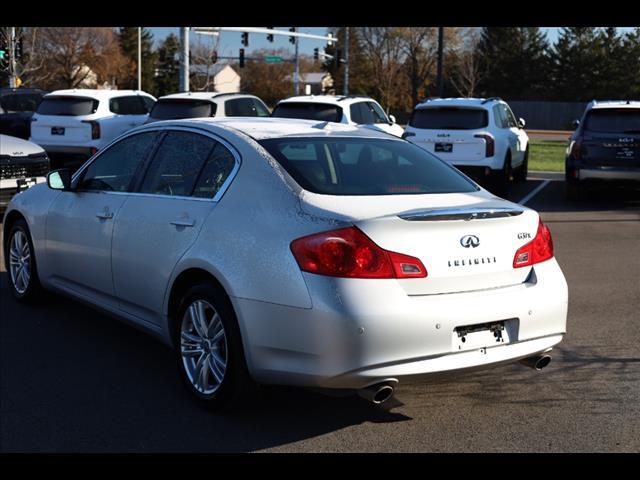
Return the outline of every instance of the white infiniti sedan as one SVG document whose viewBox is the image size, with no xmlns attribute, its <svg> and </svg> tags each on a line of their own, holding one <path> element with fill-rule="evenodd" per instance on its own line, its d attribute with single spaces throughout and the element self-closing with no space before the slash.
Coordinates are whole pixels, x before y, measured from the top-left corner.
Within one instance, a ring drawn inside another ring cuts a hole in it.
<svg viewBox="0 0 640 480">
<path fill-rule="evenodd" d="M 376 404 L 388 400 L 399 382 L 519 360 L 538 370 L 549 364 L 549 351 L 564 338 L 567 313 L 567 284 L 554 256 L 550 232 L 535 211 L 493 196 L 452 167 L 410 142 L 362 127 L 292 119 L 215 118 L 157 122 L 129 131 L 91 158 L 72 178 L 67 169 L 49 173 L 47 181 L 13 197 L 4 219 L 4 252 L 13 294 L 20 301 L 37 301 L 41 289 L 54 290 L 89 303 L 173 345 L 184 385 L 202 404 L 216 408 L 232 404 L 259 384 L 285 384 L 320 388 L 354 390 Z"/>
</svg>

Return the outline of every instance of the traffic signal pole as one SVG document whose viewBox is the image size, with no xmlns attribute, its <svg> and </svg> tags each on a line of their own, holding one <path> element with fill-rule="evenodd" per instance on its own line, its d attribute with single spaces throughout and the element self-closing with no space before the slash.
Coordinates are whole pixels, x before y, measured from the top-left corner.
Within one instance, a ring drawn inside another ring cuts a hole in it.
<svg viewBox="0 0 640 480">
<path fill-rule="evenodd" d="M 15 27 L 10 27 L 10 43 L 9 47 L 10 65 L 10 75 L 9 84 L 10 88 L 16 88 L 17 78 L 16 73 L 16 61 L 15 57 L 16 51 L 16 31 Z"/>
<path fill-rule="evenodd" d="M 294 95 L 299 95 L 299 39 L 297 36 L 295 39 L 295 60 L 294 83 Z"/>
<path fill-rule="evenodd" d="M 180 92 L 189 92 L 189 27 L 180 27 L 181 52 L 180 57 Z"/>
</svg>

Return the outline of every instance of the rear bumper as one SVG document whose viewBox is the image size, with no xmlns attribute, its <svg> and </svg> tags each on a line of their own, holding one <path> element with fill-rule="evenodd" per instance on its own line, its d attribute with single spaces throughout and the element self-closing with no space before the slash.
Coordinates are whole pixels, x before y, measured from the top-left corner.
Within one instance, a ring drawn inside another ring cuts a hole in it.
<svg viewBox="0 0 640 480">
<path fill-rule="evenodd" d="M 568 297 L 566 281 L 556 261 L 552 259 L 535 266 L 531 281 L 514 286 L 454 294 L 409 296 L 395 280 L 366 280 L 329 278 L 311 274 L 304 274 L 314 304 L 311 309 L 301 309 L 237 298 L 233 299 L 240 325 L 250 372 L 258 382 L 334 388 L 358 389 L 383 381 L 407 381 L 516 361 L 548 350 L 561 340 L 566 330 L 567 304 Z M 461 348 L 455 327 L 509 321 L 509 340 L 502 344 L 492 338 L 482 339 L 483 344 Z"/>
<path fill-rule="evenodd" d="M 582 168 L 578 170 L 578 180 L 598 180 L 623 181 L 640 182 L 640 168 L 630 168 L 608 167 L 601 167 L 597 168 Z"/>
</svg>

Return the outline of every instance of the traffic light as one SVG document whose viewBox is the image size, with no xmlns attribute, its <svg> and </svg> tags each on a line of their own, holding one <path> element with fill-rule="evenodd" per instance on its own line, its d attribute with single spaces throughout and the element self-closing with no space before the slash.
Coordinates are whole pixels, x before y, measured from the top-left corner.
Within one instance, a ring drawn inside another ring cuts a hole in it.
<svg viewBox="0 0 640 480">
<path fill-rule="evenodd" d="M 289 39 L 290 43 L 295 44 L 296 40 L 296 37 L 294 36 L 290 36 Z M 296 32 L 296 27 L 290 27 L 289 30 L 291 32 Z"/>
<path fill-rule="evenodd" d="M 266 37 L 269 42 L 273 42 L 274 40 L 274 35 L 272 34 L 268 34 L 267 37 Z M 267 29 L 272 30 L 273 30 L 274 27 L 267 27 Z"/>
<path fill-rule="evenodd" d="M 218 59 L 218 55 L 217 51 L 213 50 L 211 54 L 211 61 L 214 65 L 216 63 Z"/>
<path fill-rule="evenodd" d="M 245 64 L 245 52 L 244 48 L 240 48 L 239 51 L 239 66 L 240 68 L 244 68 Z"/>
<path fill-rule="evenodd" d="M 246 47 L 248 47 L 249 43 L 249 36 L 248 32 L 243 32 L 242 34 L 242 38 L 241 43 Z"/>
<path fill-rule="evenodd" d="M 319 50 L 318 48 L 314 48 L 314 59 L 316 62 L 319 58 Z"/>
</svg>

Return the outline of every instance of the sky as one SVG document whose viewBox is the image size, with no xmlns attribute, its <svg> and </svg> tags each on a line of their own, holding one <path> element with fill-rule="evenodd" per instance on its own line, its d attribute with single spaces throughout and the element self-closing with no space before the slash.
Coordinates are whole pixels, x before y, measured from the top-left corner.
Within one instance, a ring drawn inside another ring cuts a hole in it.
<svg viewBox="0 0 640 480">
<path fill-rule="evenodd" d="M 268 42 L 265 35 L 261 34 L 249 34 L 249 46 L 244 49 L 248 56 L 254 49 L 268 48 L 273 49 L 284 48 L 289 49 L 293 54 L 293 45 L 289 42 L 288 37 L 279 36 L 275 36 L 273 43 Z M 241 42 L 241 32 L 221 32 L 218 54 L 220 56 L 238 56 L 238 48 L 242 47 Z M 306 39 L 301 39 L 299 45 L 300 54 L 313 55 L 314 48 L 325 48 L 326 42 L 322 40 Z M 179 36 L 179 27 L 150 27 L 157 45 L 172 32 Z M 202 35 L 190 32 L 190 43 L 200 42 L 204 44 L 212 44 L 216 37 Z M 300 33 L 308 33 L 318 35 L 327 35 L 327 27 L 298 27 Z M 560 28 L 542 28 L 547 34 L 549 41 L 553 43 L 557 39 Z M 277 30 L 288 30 L 289 27 L 273 27 Z M 626 31 L 631 30 L 631 28 L 619 28 L 620 31 Z"/>
</svg>

